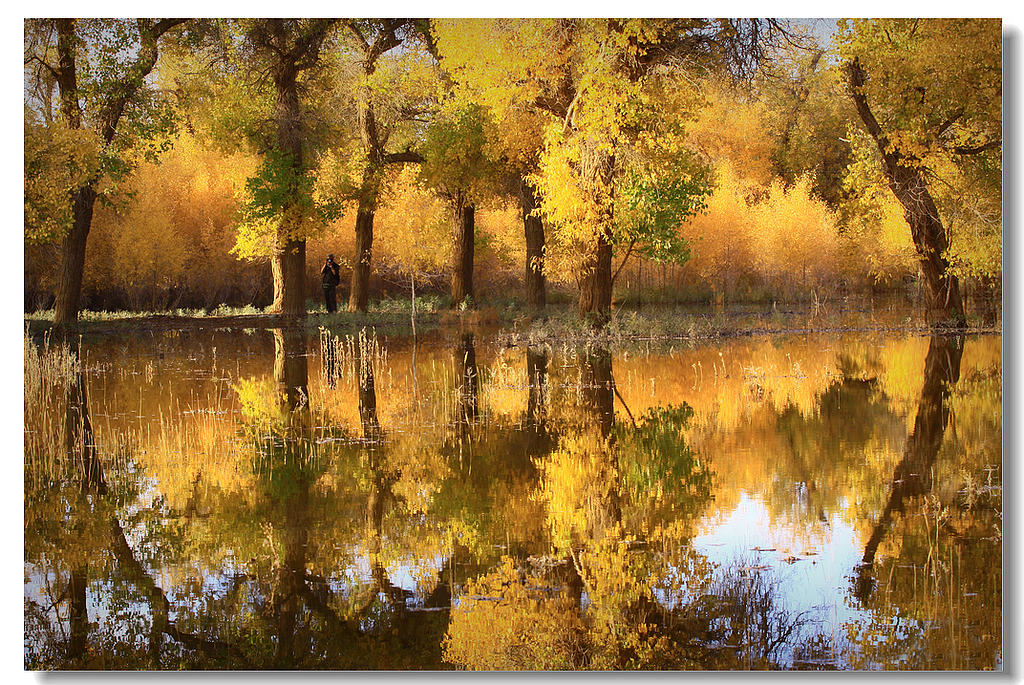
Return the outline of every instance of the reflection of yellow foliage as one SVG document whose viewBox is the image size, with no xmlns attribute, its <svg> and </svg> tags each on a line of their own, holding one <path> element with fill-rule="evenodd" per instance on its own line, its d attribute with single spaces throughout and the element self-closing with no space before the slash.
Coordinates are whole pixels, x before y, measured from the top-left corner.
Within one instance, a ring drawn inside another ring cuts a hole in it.
<svg viewBox="0 0 1024 685">
<path fill-rule="evenodd" d="M 186 511 L 197 506 L 202 494 L 217 489 L 226 492 L 243 492 L 252 486 L 251 462 L 238 435 L 238 428 L 234 421 L 217 410 L 209 407 L 186 408 L 179 416 L 161 416 L 154 433 L 148 432 L 140 447 L 137 459 L 145 471 L 157 480 L 169 506 L 178 511 Z"/>
<path fill-rule="evenodd" d="M 408 510 L 413 513 L 426 513 L 430 508 L 435 492 L 449 475 L 450 471 L 433 441 L 425 441 L 406 434 L 389 436 L 388 451 L 391 466 L 400 473 L 400 477 L 392 486 L 392 492 L 403 499 Z"/>
<path fill-rule="evenodd" d="M 652 592 L 652 585 L 656 574 L 652 574 L 647 553 L 631 551 L 629 544 L 631 540 L 616 529 L 592 549 L 580 554 L 582 575 L 591 603 L 589 618 L 591 640 L 593 644 L 593 657 L 588 666 L 595 669 L 645 668 L 656 667 L 669 653 L 673 645 L 670 639 L 660 634 L 653 621 L 656 608 Z M 629 661 L 623 664 L 624 657 Z"/>
<path fill-rule="evenodd" d="M 881 363 L 878 375 L 879 388 L 889 399 L 893 410 L 912 419 L 917 407 L 923 382 L 925 359 L 929 345 L 929 338 L 921 336 L 885 341 L 876 352 Z"/>
<path fill-rule="evenodd" d="M 527 545 L 535 545 L 547 537 L 547 511 L 543 503 L 532 495 L 536 488 L 534 480 L 524 476 L 508 482 L 499 480 L 491 489 L 490 494 L 494 503 L 492 520 L 496 528 L 491 534 L 494 539 Z"/>
<path fill-rule="evenodd" d="M 533 590 L 542 586 L 538 579 L 528 578 L 523 583 L 512 560 L 506 557 L 497 570 L 469 583 L 466 593 L 452 613 L 450 625 L 442 646 L 445 660 L 471 670 L 561 670 L 581 668 L 581 639 L 584 629 L 576 604 L 568 597 L 541 600 Z"/>
<path fill-rule="evenodd" d="M 489 367 L 479 391 L 481 406 L 486 406 L 489 412 L 509 417 L 517 417 L 526 411 L 528 398 L 527 388 L 529 382 L 525 361 L 525 349 L 510 349 L 501 351 Z"/>
<path fill-rule="evenodd" d="M 599 539 L 607 527 L 614 524 L 618 485 L 618 475 L 608 443 L 595 431 L 563 436 L 557 449 L 539 462 L 538 466 L 542 474 L 542 488 L 540 496 L 547 506 L 553 542 L 562 549 L 581 544 L 581 540 Z"/>
<path fill-rule="evenodd" d="M 281 421 L 285 418 L 287 411 L 287 406 L 284 400 L 284 393 L 280 392 L 271 379 L 243 378 L 234 384 L 234 389 L 238 396 L 243 418 L 256 425 L 267 425 Z"/>
</svg>

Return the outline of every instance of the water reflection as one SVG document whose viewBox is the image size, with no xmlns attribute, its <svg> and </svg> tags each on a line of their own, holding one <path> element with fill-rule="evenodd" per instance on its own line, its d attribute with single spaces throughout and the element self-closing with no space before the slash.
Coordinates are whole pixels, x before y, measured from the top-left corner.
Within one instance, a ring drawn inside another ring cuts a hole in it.
<svg viewBox="0 0 1024 685">
<path fill-rule="evenodd" d="M 129 341 L 92 345 L 45 370 L 26 352 L 25 660 L 29 668 L 902 668 L 993 668 L 1001 664 L 1001 342 L 1000 338 L 811 338 L 748 340 L 686 350 L 500 349 L 472 334 L 398 353 L 369 332 L 346 340 L 283 329 L 250 338 L 171 336 L 147 347 Z"/>
<path fill-rule="evenodd" d="M 894 470 L 888 501 L 866 544 L 855 594 L 863 602 L 868 601 L 874 580 L 870 572 L 880 543 L 890 528 L 894 514 L 904 512 L 905 502 L 912 497 L 924 495 L 931 491 L 933 483 L 933 468 L 950 416 L 948 399 L 959 378 L 963 344 L 963 338 L 933 336 L 929 343 L 924 372 L 924 381 L 913 430 L 908 440 L 903 457 Z"/>
</svg>

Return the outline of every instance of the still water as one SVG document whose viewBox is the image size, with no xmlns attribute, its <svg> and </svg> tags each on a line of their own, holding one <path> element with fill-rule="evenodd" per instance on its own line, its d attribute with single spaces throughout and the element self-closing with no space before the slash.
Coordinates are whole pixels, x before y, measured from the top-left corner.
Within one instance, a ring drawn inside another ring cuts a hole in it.
<svg viewBox="0 0 1024 685">
<path fill-rule="evenodd" d="M 418 344 L 366 334 L 355 338 L 278 331 L 165 332 L 87 342 L 57 363 L 31 362 L 40 342 L 26 343 L 25 470 L 25 666 L 32 669 L 298 668 L 303 669 L 990 669 L 1001 667 L 1002 336 L 927 337 L 902 332 L 794 335 L 623 349 L 548 347 L 503 349 L 486 335 L 452 332 Z"/>
</svg>

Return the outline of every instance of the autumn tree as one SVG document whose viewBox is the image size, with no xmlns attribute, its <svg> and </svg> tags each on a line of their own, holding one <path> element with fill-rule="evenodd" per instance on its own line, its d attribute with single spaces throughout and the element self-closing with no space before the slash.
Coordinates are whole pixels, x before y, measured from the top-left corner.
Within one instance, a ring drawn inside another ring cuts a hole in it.
<svg viewBox="0 0 1024 685">
<path fill-rule="evenodd" d="M 356 110 L 356 121 L 361 147 L 361 169 L 356 186 L 355 253 L 352 268 L 349 311 L 366 311 L 371 268 L 374 220 L 388 166 L 422 161 L 422 157 L 410 148 L 409 137 L 400 128 L 403 124 L 407 127 L 421 112 L 430 93 L 431 67 L 425 63 L 423 52 L 416 49 L 414 32 L 409 19 L 354 19 L 345 21 L 346 33 L 353 47 L 351 51 L 357 64 L 355 77 L 350 85 Z M 405 150 L 390 149 L 405 142 Z M 381 63 L 389 56 L 394 57 L 380 69 Z"/>
<path fill-rule="evenodd" d="M 815 194 L 836 210 L 847 196 L 843 183 L 845 171 L 852 157 L 848 131 L 855 115 L 849 106 L 842 73 L 828 57 L 825 47 L 814 41 L 810 35 L 797 35 L 792 42 L 784 42 L 773 50 L 772 58 L 755 81 L 755 95 L 764 108 L 768 135 L 763 137 L 770 144 L 774 172 L 788 185 L 794 185 L 801 176 L 810 177 Z"/>
<path fill-rule="evenodd" d="M 498 192 L 514 198 L 522 219 L 525 242 L 525 258 L 524 271 L 526 303 L 534 308 L 546 305 L 545 244 L 545 231 L 536 184 L 531 178 L 537 172 L 543 145 L 547 115 L 527 102 L 512 101 L 494 85 L 502 79 L 503 60 L 513 56 L 515 49 L 511 43 L 489 42 L 489 47 L 497 52 L 494 64 L 486 65 L 475 60 L 475 49 L 488 22 L 458 20 L 431 20 L 429 27 L 420 26 L 424 35 L 429 30 L 431 48 L 445 71 L 450 77 L 459 96 L 470 102 L 485 105 L 493 122 L 486 143 L 489 157 L 496 163 Z M 490 30 L 497 32 L 501 28 L 491 25 Z M 465 31 L 467 25 L 473 30 Z"/>
<path fill-rule="evenodd" d="M 670 187 L 675 180 L 687 186 L 695 179 L 678 173 L 685 159 L 676 143 L 647 135 L 672 128 L 659 115 L 664 108 L 663 89 L 688 68 L 731 66 L 744 71 L 760 58 L 765 23 L 695 20 L 498 20 L 459 23 L 461 36 L 453 30 L 446 53 L 462 78 L 479 80 L 491 106 L 498 109 L 525 105 L 548 116 L 544 154 L 537 177 L 543 211 L 576 249 L 582 259 L 576 274 L 580 288 L 579 311 L 602 320 L 607 317 L 611 306 L 613 245 L 632 243 L 631 230 L 645 230 L 644 224 L 617 223 L 616 206 L 623 179 L 633 182 L 632 208 L 657 206 L 660 213 L 676 211 L 680 220 L 695 210 L 692 188 Z"/>
<path fill-rule="evenodd" d="M 300 101 L 303 75 L 315 71 L 320 64 L 320 54 L 336 20 L 328 19 L 292 20 L 268 19 L 254 21 L 245 28 L 245 43 L 252 56 L 266 67 L 272 82 L 273 111 L 272 118 L 274 131 L 264 151 L 264 163 L 257 176 L 250 180 L 249 229 L 266 234 L 269 239 L 274 286 L 274 296 L 270 311 L 293 317 L 305 315 L 305 242 L 318 213 L 324 213 L 326 208 L 314 201 L 308 148 L 309 126 Z"/>
<path fill-rule="evenodd" d="M 452 306 L 457 306 L 474 295 L 473 279 L 476 226 L 475 216 L 478 206 L 494 196 L 496 169 L 485 149 L 491 122 L 487 121 L 487 113 L 481 107 L 451 99 L 442 105 L 436 113 L 426 134 L 423 146 L 424 162 L 421 168 L 421 178 L 447 204 L 452 228 L 451 285 L 450 289 Z"/>
<path fill-rule="evenodd" d="M 26 81 L 33 83 L 30 92 L 42 96 L 30 104 L 39 110 L 43 121 L 55 124 L 53 142 L 68 149 L 60 155 L 69 160 L 69 177 L 63 178 L 71 211 L 50 209 L 48 231 L 45 217 L 26 215 L 28 237 L 36 237 L 41 226 L 50 238 L 61 240 L 60 272 L 56 290 L 55 323 L 60 326 L 77 320 L 87 242 L 97 198 L 113 189 L 105 181 L 115 185 L 131 168 L 140 152 L 146 152 L 146 142 L 169 126 L 168 112 L 147 78 L 157 64 L 160 39 L 185 19 L 45 19 L 26 21 L 25 59 Z M 27 157 L 26 164 L 45 163 L 41 156 Z M 26 154 L 41 151 L 34 145 L 28 146 Z M 26 182 L 41 180 L 35 172 Z M 52 102 L 55 91 L 59 102 Z"/>
<path fill-rule="evenodd" d="M 950 243 L 959 234 L 985 235 L 1001 240 L 1001 56 L 1000 21 L 981 19 L 884 19 L 844 21 L 840 26 L 840 53 L 845 65 L 850 94 L 864 128 L 874 144 L 887 185 L 903 207 L 919 257 L 927 289 L 926 309 L 929 320 L 936 324 L 962 326 L 966 319 L 958 275 L 951 262 Z"/>
</svg>

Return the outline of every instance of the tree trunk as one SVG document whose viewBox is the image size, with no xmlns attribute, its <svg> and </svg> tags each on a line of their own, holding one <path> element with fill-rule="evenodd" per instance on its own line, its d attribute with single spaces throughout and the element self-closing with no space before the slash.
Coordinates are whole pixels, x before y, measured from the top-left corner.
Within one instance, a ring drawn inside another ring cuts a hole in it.
<svg viewBox="0 0 1024 685">
<path fill-rule="evenodd" d="M 292 230 L 301 224 L 303 218 L 298 197 L 294 195 L 299 190 L 292 188 L 291 195 L 285 201 L 281 223 L 271 261 L 274 281 L 274 297 L 270 311 L 291 318 L 305 317 L 305 240 L 292 237 Z M 276 93 L 275 114 L 277 128 L 276 145 L 278 152 L 284 153 L 295 177 L 301 177 L 304 172 L 300 112 L 297 83 L 298 70 L 293 62 L 286 61 L 278 65 L 273 73 Z"/>
<path fill-rule="evenodd" d="M 605 233 L 600 233 L 592 253 L 591 262 L 587 267 L 581 280 L 578 304 L 579 315 L 591 318 L 596 325 L 603 325 L 609 320 L 612 294 L 612 247 Z"/>
<path fill-rule="evenodd" d="M 580 315 L 591 319 L 596 326 L 603 326 L 610 318 L 612 291 L 612 257 L 611 230 L 614 220 L 614 206 L 613 181 L 615 158 L 606 152 L 584 149 L 584 157 L 592 158 L 586 166 L 593 169 L 594 176 L 590 181 L 596 196 L 602 198 L 604 205 L 601 210 L 600 224 L 588 263 L 584 268 L 584 272 L 580 284 L 578 307 Z"/>
<path fill-rule="evenodd" d="M 910 227 L 927 287 L 925 306 L 927 319 L 931 324 L 959 327 L 966 326 L 966 316 L 957 278 L 949 272 L 949 263 L 944 254 L 948 246 L 948 239 L 926 181 L 914 159 L 903 154 L 890 142 L 870 108 L 863 90 L 867 77 L 857 58 L 847 64 L 851 92 L 859 115 L 878 147 L 889 186 L 903 207 L 906 220 Z"/>
<path fill-rule="evenodd" d="M 55 295 L 55 325 L 60 326 L 76 321 L 78 315 L 85 257 L 86 241 L 90 229 L 96 195 L 94 179 L 74 193 L 73 225 L 62 245 L 61 271 Z M 157 61 L 157 41 L 169 29 L 185 21 L 184 19 L 162 19 L 142 28 L 141 43 L 136 60 L 129 65 L 117 89 L 110 89 L 105 93 L 99 107 L 97 128 L 106 146 L 111 143 L 125 108 L 141 87 Z M 60 93 L 62 113 L 69 128 L 77 130 L 83 128 L 83 119 L 77 82 L 77 39 L 74 19 L 59 19 L 54 21 L 58 33 L 57 48 L 58 66 L 55 75 Z"/>
<path fill-rule="evenodd" d="M 459 306 L 467 297 L 473 298 L 474 231 L 474 204 L 465 201 L 460 192 L 456 199 L 453 210 L 454 247 L 453 254 L 451 289 L 451 307 Z"/>
<path fill-rule="evenodd" d="M 74 219 L 72 227 L 61 246 L 61 260 L 55 297 L 55 314 L 54 323 L 59 326 L 76 321 L 79 310 L 81 289 L 83 278 L 87 236 L 90 230 L 95 202 L 97 195 L 92 186 L 81 187 L 75 194 L 74 205 Z"/>
<path fill-rule="evenodd" d="M 270 311 L 288 317 L 299 318 L 306 316 L 305 299 L 305 260 L 306 244 L 305 240 L 299 240 L 279 238 L 271 262 L 274 285 L 274 297 Z"/>
<path fill-rule="evenodd" d="M 355 259 L 351 279 L 351 284 L 348 311 L 353 312 L 359 311 L 366 312 L 368 304 L 368 287 L 371 268 L 374 216 L 375 212 L 375 198 L 361 196 L 359 202 L 355 224 Z"/>
<path fill-rule="evenodd" d="M 355 228 L 356 234 L 355 256 L 352 276 L 348 311 L 353 312 L 359 311 L 366 312 L 368 304 L 368 285 L 371 268 L 374 214 L 382 182 L 382 171 L 388 164 L 414 161 L 407 155 L 389 155 L 384 152 L 389 132 L 388 125 L 379 132 L 373 105 L 373 93 L 368 80 L 376 71 L 378 61 L 385 53 L 400 46 L 403 40 L 400 30 L 407 20 L 401 19 L 390 19 L 374 30 L 375 34 L 371 41 L 353 22 L 347 25 L 362 46 L 363 60 L 362 65 L 367 85 L 359 91 L 356 104 L 358 126 L 363 150 L 367 158 L 362 180 Z"/>
<path fill-rule="evenodd" d="M 362 92 L 357 105 L 357 115 L 362 145 L 367 157 L 366 166 L 363 171 L 355 227 L 355 251 L 348 311 L 353 312 L 359 311 L 366 312 L 368 304 L 368 287 L 372 256 L 373 227 L 374 217 L 379 187 L 379 171 L 382 165 L 383 151 L 369 92 Z M 369 60 L 364 67 L 368 77 L 372 74 L 376 66 L 375 60 Z"/>
<path fill-rule="evenodd" d="M 526 291 L 526 301 L 528 306 L 539 309 L 546 307 L 546 282 L 544 270 L 544 256 L 545 237 L 542 219 L 534 214 L 537 207 L 537 198 L 534 190 L 524 178 L 521 182 L 520 202 L 524 226 L 526 249 L 525 279 Z"/>
<path fill-rule="evenodd" d="M 73 201 L 73 222 L 71 230 L 62 242 L 60 271 L 55 296 L 55 325 L 62 326 L 77 320 L 84 266 L 86 241 L 90 228 L 96 196 L 95 191 L 91 184 L 78 189 L 75 193 Z M 58 19 L 56 23 L 58 34 L 58 50 L 59 66 L 57 79 L 60 92 L 62 113 L 70 129 L 82 129 L 82 115 L 78 99 L 75 26 L 73 19 Z"/>
</svg>

